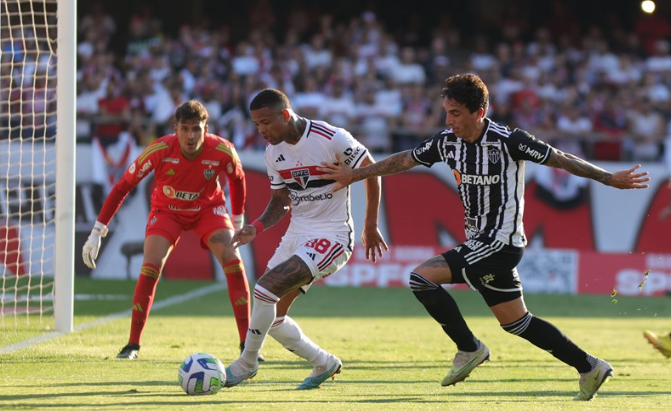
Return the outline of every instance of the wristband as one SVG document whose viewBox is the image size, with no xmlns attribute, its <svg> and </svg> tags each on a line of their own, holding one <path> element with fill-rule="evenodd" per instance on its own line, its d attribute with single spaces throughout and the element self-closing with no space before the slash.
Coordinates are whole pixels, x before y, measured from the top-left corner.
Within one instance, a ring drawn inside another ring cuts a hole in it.
<svg viewBox="0 0 671 411">
<path fill-rule="evenodd" d="M 93 231 L 97 231 L 100 236 L 101 237 L 105 237 L 108 233 L 108 226 L 98 221 L 95 222 L 92 232 Z"/>
<path fill-rule="evenodd" d="M 265 226 L 258 220 L 256 220 L 251 223 L 254 227 L 256 227 L 257 234 L 262 233 L 260 232 L 264 231 Z"/>
</svg>

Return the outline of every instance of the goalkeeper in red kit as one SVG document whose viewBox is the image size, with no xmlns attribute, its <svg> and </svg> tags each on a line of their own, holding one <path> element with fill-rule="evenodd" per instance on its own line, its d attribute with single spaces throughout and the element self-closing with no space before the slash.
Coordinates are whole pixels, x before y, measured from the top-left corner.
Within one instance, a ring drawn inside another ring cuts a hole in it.
<svg viewBox="0 0 671 411">
<path fill-rule="evenodd" d="M 118 354 L 116 358 L 135 359 L 140 349 L 141 336 L 152 306 L 157 284 L 165 263 L 183 231 L 192 230 L 200 237 L 202 247 L 210 249 L 222 267 L 227 279 L 229 296 L 236 319 L 242 350 L 249 325 L 250 309 L 250 291 L 243 264 L 238 253 L 230 244 L 235 229 L 242 227 L 246 193 L 245 174 L 233 144 L 218 136 L 207 133 L 208 112 L 200 102 L 191 100 L 176 108 L 174 134 L 161 137 L 147 147 L 130 166 L 105 200 L 95 225 L 83 249 L 83 260 L 88 267 L 94 269 L 102 237 L 108 233 L 107 225 L 131 190 L 145 177 L 153 171 L 156 183 L 151 199 L 151 210 L 147 221 L 144 246 L 144 257 L 133 298 L 131 328 L 128 343 Z M 224 174 L 229 182 L 232 218 L 228 215 L 224 193 L 219 178 Z"/>
</svg>

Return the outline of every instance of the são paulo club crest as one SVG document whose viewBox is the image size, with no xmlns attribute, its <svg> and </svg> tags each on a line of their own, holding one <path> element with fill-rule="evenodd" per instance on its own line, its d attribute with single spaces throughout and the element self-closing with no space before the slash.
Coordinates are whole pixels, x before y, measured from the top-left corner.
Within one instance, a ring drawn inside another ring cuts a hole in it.
<svg viewBox="0 0 671 411">
<path fill-rule="evenodd" d="M 298 182 L 300 186 L 304 189 L 306 188 L 309 180 L 310 175 L 310 171 L 307 167 L 303 169 L 299 169 L 291 170 L 291 175 L 294 180 Z"/>
<path fill-rule="evenodd" d="M 211 178 L 214 177 L 215 173 L 215 170 L 210 168 L 211 169 L 205 169 L 204 171 L 204 175 L 207 180 L 213 179 Z"/>
</svg>

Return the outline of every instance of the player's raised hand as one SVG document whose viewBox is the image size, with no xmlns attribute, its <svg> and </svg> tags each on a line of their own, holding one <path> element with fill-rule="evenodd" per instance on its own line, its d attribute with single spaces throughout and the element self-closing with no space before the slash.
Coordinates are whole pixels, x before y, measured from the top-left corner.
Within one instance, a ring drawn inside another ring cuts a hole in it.
<svg viewBox="0 0 671 411">
<path fill-rule="evenodd" d="M 608 183 L 610 186 L 621 189 L 637 189 L 648 188 L 649 186 L 646 182 L 651 180 L 648 176 L 648 172 L 642 172 L 636 173 L 635 171 L 639 169 L 642 165 L 638 164 L 635 166 L 626 170 L 622 170 L 612 173 L 611 179 Z"/>
<path fill-rule="evenodd" d="M 362 241 L 366 251 L 365 250 L 366 259 L 370 260 L 374 263 L 376 262 L 378 257 L 382 258 L 384 251 L 388 251 L 388 247 L 383 237 L 377 227 L 372 227 L 370 228 L 364 228 L 362 235 Z"/>
<path fill-rule="evenodd" d="M 336 154 L 336 161 L 332 163 L 326 162 L 322 162 L 322 167 L 318 167 L 317 170 L 323 173 L 319 178 L 329 180 L 335 180 L 336 182 L 330 190 L 333 193 L 343 188 L 352 183 L 352 176 L 353 172 L 351 168 L 344 163 L 338 154 Z"/>
<path fill-rule="evenodd" d="M 250 242 L 254 239 L 256 235 L 257 229 L 254 225 L 248 224 L 243 227 L 239 230 L 235 232 L 231 240 L 231 243 L 234 249 L 246 244 Z"/>
<path fill-rule="evenodd" d="M 97 221 L 96 222 L 82 250 L 82 257 L 85 265 L 92 269 L 96 268 L 95 260 L 97 259 L 101 243 L 101 237 L 105 237 L 108 232 L 107 226 Z"/>
</svg>

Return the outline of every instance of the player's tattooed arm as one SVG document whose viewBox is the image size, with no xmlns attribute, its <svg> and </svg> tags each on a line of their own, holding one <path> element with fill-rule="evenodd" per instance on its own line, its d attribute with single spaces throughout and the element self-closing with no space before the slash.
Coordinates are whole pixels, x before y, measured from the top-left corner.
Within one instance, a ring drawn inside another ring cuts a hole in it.
<svg viewBox="0 0 671 411">
<path fill-rule="evenodd" d="M 268 228 L 280 221 L 289 211 L 291 202 L 289 196 L 289 191 L 286 187 L 278 190 L 272 190 L 272 195 L 265 211 L 257 220 L 264 228 Z M 231 244 L 236 248 L 249 243 L 260 233 L 259 228 L 254 222 L 243 227 L 234 234 L 231 240 Z"/>
<path fill-rule="evenodd" d="M 291 201 L 289 195 L 289 191 L 287 187 L 275 190 L 272 190 L 272 195 L 265 211 L 257 220 L 261 222 L 266 229 L 279 222 L 289 212 L 291 205 Z"/>
<path fill-rule="evenodd" d="M 377 163 L 356 169 L 352 169 L 349 165 L 345 164 L 341 157 L 336 154 L 336 162 L 322 162 L 322 166 L 317 169 L 323 174 L 319 178 L 335 181 L 331 189 L 332 192 L 339 190 L 357 181 L 368 179 L 372 177 L 378 177 L 403 172 L 419 164 L 413 158 L 410 150 L 394 154 Z"/>
<path fill-rule="evenodd" d="M 572 174 L 582 177 L 589 178 L 609 186 L 622 189 L 630 189 L 647 188 L 649 184 L 642 184 L 650 180 L 647 172 L 634 172 L 642 166 L 637 165 L 629 169 L 622 170 L 612 173 L 576 156 L 553 148 L 545 165 L 558 168 L 562 168 Z"/>
<path fill-rule="evenodd" d="M 352 180 L 353 182 L 363 180 L 372 177 L 384 176 L 404 172 L 418 165 L 412 156 L 412 150 L 407 150 L 392 155 L 379 162 L 353 170 Z"/>
</svg>

